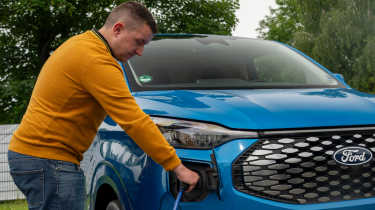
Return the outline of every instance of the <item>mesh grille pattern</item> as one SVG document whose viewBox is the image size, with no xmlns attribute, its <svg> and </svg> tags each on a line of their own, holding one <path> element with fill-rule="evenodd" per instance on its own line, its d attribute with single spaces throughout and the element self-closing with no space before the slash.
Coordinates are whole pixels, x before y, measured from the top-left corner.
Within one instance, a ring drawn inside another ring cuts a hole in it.
<svg viewBox="0 0 375 210">
<path fill-rule="evenodd" d="M 267 138 L 261 139 L 240 156 L 232 165 L 232 175 L 235 188 L 240 191 L 246 193 L 256 196 L 288 203 L 307 204 L 334 201 L 348 200 L 371 197 L 375 196 L 375 163 L 374 158 L 365 164 L 354 166 L 347 166 L 336 162 L 333 158 L 333 154 L 341 148 L 349 146 L 360 146 L 366 148 L 375 153 L 375 131 L 350 131 L 352 132 L 332 133 L 323 133 L 294 137 L 288 136 Z"/>
</svg>

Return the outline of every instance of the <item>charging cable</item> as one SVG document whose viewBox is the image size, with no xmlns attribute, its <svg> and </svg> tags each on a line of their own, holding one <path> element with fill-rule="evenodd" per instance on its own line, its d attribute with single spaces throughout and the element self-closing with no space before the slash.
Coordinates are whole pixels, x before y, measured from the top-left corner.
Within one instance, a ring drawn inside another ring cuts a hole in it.
<svg viewBox="0 0 375 210">
<path fill-rule="evenodd" d="M 173 210 L 177 210 L 178 205 L 181 199 L 183 192 L 187 189 L 188 185 L 184 183 L 180 183 L 179 191 L 174 204 Z"/>
</svg>

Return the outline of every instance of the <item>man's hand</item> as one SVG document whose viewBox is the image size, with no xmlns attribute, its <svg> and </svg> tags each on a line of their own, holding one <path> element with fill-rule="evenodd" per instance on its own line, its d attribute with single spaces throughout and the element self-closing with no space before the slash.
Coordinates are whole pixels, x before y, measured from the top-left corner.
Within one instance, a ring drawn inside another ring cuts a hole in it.
<svg viewBox="0 0 375 210">
<path fill-rule="evenodd" d="M 178 180 L 184 183 L 189 184 L 189 188 L 185 191 L 188 192 L 189 192 L 194 189 L 194 188 L 198 182 L 200 177 L 199 176 L 197 173 L 185 167 L 182 163 L 175 168 L 173 170 L 177 176 Z"/>
</svg>

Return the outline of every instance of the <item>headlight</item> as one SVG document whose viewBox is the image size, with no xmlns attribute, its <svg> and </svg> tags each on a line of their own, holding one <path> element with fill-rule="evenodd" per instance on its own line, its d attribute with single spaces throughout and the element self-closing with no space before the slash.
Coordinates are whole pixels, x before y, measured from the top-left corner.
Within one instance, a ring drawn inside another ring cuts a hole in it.
<svg viewBox="0 0 375 210">
<path fill-rule="evenodd" d="M 199 122 L 167 118 L 155 117 L 151 117 L 154 122 L 159 128 L 162 133 L 169 143 L 173 146 L 181 148 L 192 148 L 209 149 L 217 146 L 226 142 L 234 139 L 257 138 L 258 136 L 257 132 L 245 131 L 241 131 L 231 130 L 217 125 Z"/>
</svg>

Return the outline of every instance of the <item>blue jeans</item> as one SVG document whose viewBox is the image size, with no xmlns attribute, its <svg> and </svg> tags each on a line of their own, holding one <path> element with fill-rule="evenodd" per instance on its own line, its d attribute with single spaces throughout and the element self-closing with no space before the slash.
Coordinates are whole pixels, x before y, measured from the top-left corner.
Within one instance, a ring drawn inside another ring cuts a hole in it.
<svg viewBox="0 0 375 210">
<path fill-rule="evenodd" d="M 68 162 L 63 161 L 39 158 L 21 154 L 12 151 L 8 151 L 8 158 L 11 175 L 16 185 L 23 193 L 26 197 L 29 209 L 30 210 L 83 210 L 85 203 L 85 178 L 83 172 L 78 165 Z"/>
</svg>

